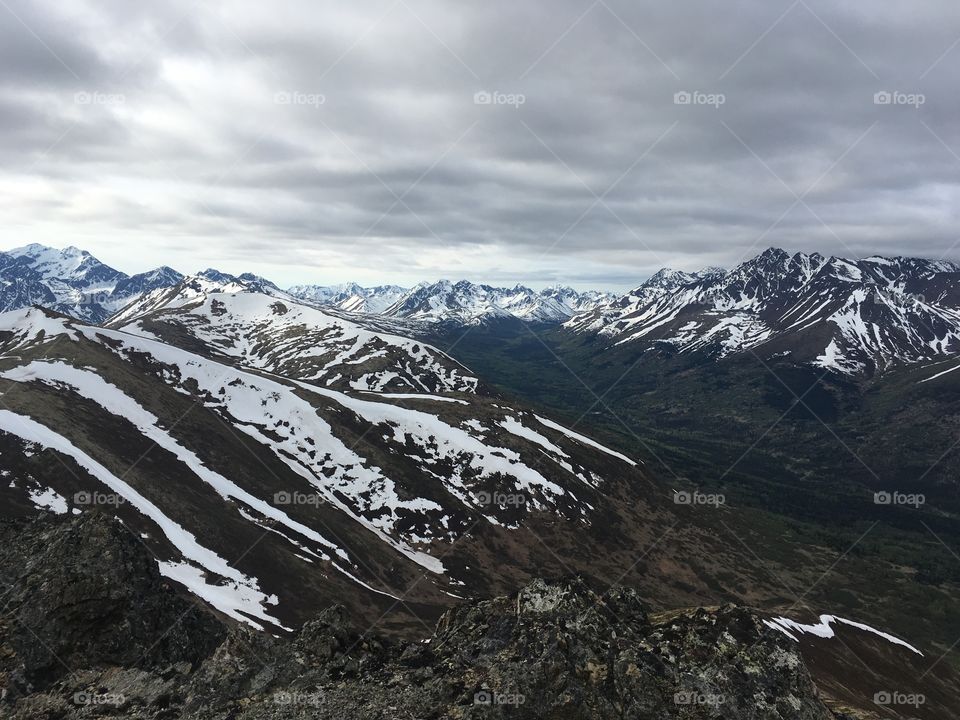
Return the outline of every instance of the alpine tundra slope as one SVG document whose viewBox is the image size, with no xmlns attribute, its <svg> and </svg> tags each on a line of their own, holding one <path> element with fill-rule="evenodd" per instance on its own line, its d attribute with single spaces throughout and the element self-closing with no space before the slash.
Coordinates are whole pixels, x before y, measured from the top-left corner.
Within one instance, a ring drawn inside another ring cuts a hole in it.
<svg viewBox="0 0 960 720">
<path fill-rule="evenodd" d="M 258 292 L 218 292 L 189 279 L 141 317 L 123 316 L 118 327 L 93 326 L 39 307 L 0 314 L 0 375 L 5 386 L 0 420 L 4 513 L 18 515 L 37 507 L 63 514 L 95 509 L 118 516 L 155 554 L 162 572 L 234 619 L 274 630 L 293 628 L 335 598 L 356 598 L 360 614 L 373 620 L 398 602 L 417 610 L 387 621 L 407 626 L 436 615 L 455 598 L 512 586 L 539 571 L 577 569 L 613 579 L 637 562 L 634 554 L 679 521 L 675 513 L 706 514 L 697 509 L 675 507 L 667 490 L 658 491 L 637 459 L 483 390 L 475 376 L 445 354 L 417 340 L 381 333 L 312 308 Z M 674 547 L 675 565 L 651 572 L 639 583 L 663 598 L 699 602 L 715 595 L 708 581 L 691 568 L 669 591 L 654 590 L 675 568 L 696 563 L 701 552 L 723 556 L 746 586 L 752 571 L 737 570 L 739 550 L 724 549 L 708 530 L 694 526 L 684 530 L 698 553 Z"/>
</svg>

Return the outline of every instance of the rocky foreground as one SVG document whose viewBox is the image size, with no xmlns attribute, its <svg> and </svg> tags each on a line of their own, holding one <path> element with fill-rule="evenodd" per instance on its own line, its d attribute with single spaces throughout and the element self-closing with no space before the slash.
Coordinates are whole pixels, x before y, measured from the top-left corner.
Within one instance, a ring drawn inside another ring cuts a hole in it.
<svg viewBox="0 0 960 720">
<path fill-rule="evenodd" d="M 599 594 L 578 579 L 554 583 L 535 580 L 514 596 L 464 604 L 447 612 L 429 638 L 419 642 L 394 641 L 351 626 L 344 608 L 330 607 L 293 637 L 278 638 L 224 621 L 169 587 L 139 539 L 118 522 L 92 513 L 74 517 L 11 521 L 0 524 L 0 580 L 3 584 L 0 621 L 0 717 L 29 719 L 78 717 L 238 719 L 285 718 L 691 718 L 826 720 L 838 717 L 823 703 L 795 643 L 781 633 L 770 631 L 756 612 L 733 606 L 679 612 L 651 619 L 635 592 L 621 587 Z"/>
</svg>

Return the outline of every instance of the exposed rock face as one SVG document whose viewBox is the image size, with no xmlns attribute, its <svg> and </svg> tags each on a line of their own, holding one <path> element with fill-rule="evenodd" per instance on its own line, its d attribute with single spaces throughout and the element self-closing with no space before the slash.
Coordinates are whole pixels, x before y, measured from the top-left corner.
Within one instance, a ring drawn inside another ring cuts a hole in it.
<svg viewBox="0 0 960 720">
<path fill-rule="evenodd" d="M 134 668 L 161 668 L 179 662 L 197 664 L 221 642 L 226 630 L 209 613 L 175 594 L 158 573 L 157 565 L 137 539 L 119 523 L 90 512 L 65 522 L 42 517 L 34 521 L 14 521 L 0 524 L 0 580 L 4 587 L 2 625 L 0 629 L 1 669 L 6 675 L 8 690 L 21 691 L 44 686 L 76 668 L 119 666 Z"/>
<path fill-rule="evenodd" d="M 289 718 L 707 718 L 826 720 L 834 717 L 822 703 L 794 644 L 780 633 L 765 633 L 762 620 L 751 611 L 731 606 L 650 618 L 635 591 L 618 587 L 600 595 L 578 579 L 553 583 L 535 580 L 514 596 L 465 604 L 446 612 L 428 642 L 392 644 L 351 627 L 345 609 L 334 606 L 306 625 L 295 638 L 276 638 L 241 626 L 227 630 L 215 617 L 166 590 L 146 549 L 118 523 L 92 514 L 79 517 L 4 524 L 0 529 L 0 576 L 9 586 L 0 637 L 4 693 L 0 716 L 26 719 L 71 717 L 244 719 Z"/>
<path fill-rule="evenodd" d="M 732 607 L 676 615 L 664 622 L 650 622 L 639 598 L 631 589 L 615 588 L 600 596 L 577 581 L 550 584 L 535 580 L 516 595 L 457 608 L 443 616 L 432 644 L 440 667 L 450 668 L 478 700 L 490 700 L 492 704 L 518 702 L 510 717 L 602 718 L 711 717 L 820 719 L 832 717 L 817 698 L 815 688 L 794 647 L 765 633 L 761 620 L 748 610 Z M 481 716 L 470 708 L 463 717 Z"/>
</svg>

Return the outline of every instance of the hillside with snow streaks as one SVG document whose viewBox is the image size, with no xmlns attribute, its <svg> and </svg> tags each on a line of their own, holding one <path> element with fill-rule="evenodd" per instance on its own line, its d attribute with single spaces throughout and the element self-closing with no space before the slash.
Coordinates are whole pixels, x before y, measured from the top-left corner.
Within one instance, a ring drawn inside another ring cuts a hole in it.
<svg viewBox="0 0 960 720">
<path fill-rule="evenodd" d="M 100 329 L 82 328 L 81 332 L 92 340 L 110 340 L 105 345 L 121 355 L 149 355 L 165 368 L 182 392 L 187 384 L 200 389 L 208 406 L 220 408 L 241 430 L 272 449 L 297 472 L 304 475 L 330 503 L 338 503 L 356 519 L 390 537 L 403 536 L 397 529 L 402 517 L 406 525 L 425 528 L 408 538 L 415 543 L 432 539 L 427 529 L 433 520 L 446 529 L 451 522 L 437 502 L 426 498 L 401 500 L 394 482 L 337 438 L 312 405 L 285 383 L 218 364 L 150 339 Z M 328 398 L 373 426 L 390 432 L 383 436 L 413 455 L 445 490 L 469 507 L 480 507 L 477 491 L 471 488 L 487 479 L 500 479 L 500 490 L 530 493 L 529 508 L 540 510 L 554 505 L 547 502 L 569 493 L 522 462 L 520 453 L 505 447 L 492 446 L 432 414 L 388 403 L 364 400 L 300 381 L 293 381 L 298 388 Z M 443 572 L 441 565 L 401 544 L 396 548 L 434 572 Z M 326 454 L 320 459 L 315 448 L 322 448 Z M 430 468 L 442 465 L 442 473 Z M 502 484 L 509 478 L 510 486 Z"/>
<path fill-rule="evenodd" d="M 283 376 L 316 382 L 332 388 L 374 391 L 475 392 L 478 380 L 461 365 L 439 350 L 416 340 L 369 328 L 351 320 L 281 297 L 232 286 L 224 287 L 191 278 L 178 287 L 160 293 L 136 312 L 130 308 L 111 320 L 110 326 L 134 334 L 161 338 L 187 333 L 203 350 L 234 359 L 244 365 L 265 370 Z"/>
<path fill-rule="evenodd" d="M 664 270 L 627 295 L 570 319 L 564 326 L 575 333 L 596 333 L 616 344 L 638 342 L 667 345 L 680 352 L 703 351 L 718 357 L 746 351 L 811 364 L 845 374 L 869 374 L 960 352 L 960 268 L 950 263 L 906 258 L 850 260 L 798 253 L 794 255 L 773 248 L 727 272 L 713 269 L 693 274 Z"/>
<path fill-rule="evenodd" d="M 30 418 L 5 410 L 0 410 L 0 430 L 47 449 L 55 450 L 72 459 L 80 466 L 154 522 L 188 562 L 177 563 L 178 569 L 160 562 L 161 571 L 173 572 L 183 577 L 183 566 L 198 567 L 226 581 L 227 586 L 208 583 L 199 575 L 192 573 L 189 589 L 229 616 L 247 622 L 262 630 L 263 626 L 250 620 L 250 616 L 277 625 L 277 621 L 266 612 L 265 604 L 276 604 L 277 598 L 260 593 L 257 581 L 232 568 L 226 560 L 198 542 L 196 536 L 170 519 L 154 504 L 87 454 L 75 447 L 69 440 Z"/>
<path fill-rule="evenodd" d="M 863 623 L 828 614 L 821 614 L 817 623 L 805 624 L 782 616 L 764 620 L 767 626 L 782 633 L 795 642 L 799 642 L 799 637 L 805 635 L 812 635 L 819 638 L 830 639 L 836 637 L 836 632 L 833 625 L 844 625 L 881 638 L 892 644 L 903 647 L 913 653 L 923 657 L 923 653 L 912 645 L 901 639 Z"/>
<path fill-rule="evenodd" d="M 17 382 L 37 381 L 56 386 L 65 386 L 78 395 L 94 401 L 109 412 L 133 423 L 136 428 L 159 447 L 168 450 L 225 499 L 237 500 L 266 517 L 320 544 L 345 560 L 349 559 L 344 552 L 312 529 L 292 520 L 283 512 L 244 490 L 228 479 L 206 467 L 194 453 L 179 443 L 160 427 L 158 418 L 120 390 L 93 372 L 55 361 L 34 361 L 26 365 L 0 373 L 0 377 Z"/>
<path fill-rule="evenodd" d="M 116 514 L 153 548 L 162 572 L 229 616 L 260 627 L 286 629 L 316 602 L 295 589 L 304 583 L 332 598 L 345 591 L 393 600 L 420 572 L 422 601 L 437 602 L 468 582 L 484 584 L 484 563 L 458 556 L 448 559 L 446 548 L 484 534 L 521 531 L 525 521 L 541 517 L 589 528 L 608 478 L 625 479 L 634 472 L 635 461 L 556 424 L 471 391 L 445 395 L 460 386 L 450 381 L 433 392 L 379 392 L 329 387 L 306 371 L 303 379 L 276 373 L 275 369 L 293 372 L 284 338 L 302 333 L 304 323 L 325 338 L 354 333 L 334 354 L 341 369 L 370 348 L 398 347 L 412 359 L 430 351 L 417 341 L 381 336 L 308 307 L 285 303 L 270 295 L 203 293 L 199 303 L 182 305 L 131 324 L 127 330 L 93 326 L 37 308 L 0 314 L 0 369 L 7 415 L 0 416 L 0 472 L 10 480 L 0 486 L 7 503 L 60 513 L 88 511 L 76 494 L 116 493 L 124 502 L 99 508 Z M 266 354 L 259 352 L 257 335 L 274 322 L 277 340 Z M 166 312 L 178 317 L 163 329 L 180 346 L 159 338 Z M 29 450 L 37 443 L 54 454 Z"/>
</svg>

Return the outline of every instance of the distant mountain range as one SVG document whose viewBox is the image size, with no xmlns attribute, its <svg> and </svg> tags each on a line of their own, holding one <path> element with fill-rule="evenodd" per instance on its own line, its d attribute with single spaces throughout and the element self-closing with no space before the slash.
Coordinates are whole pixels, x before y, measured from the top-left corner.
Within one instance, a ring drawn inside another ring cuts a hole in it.
<svg viewBox="0 0 960 720">
<path fill-rule="evenodd" d="M 253 291 L 284 295 L 346 312 L 435 322 L 444 321 L 475 323 L 500 318 L 514 317 L 530 321 L 559 323 L 614 298 L 612 294 L 594 291 L 578 292 L 571 288 L 559 287 L 538 291 L 519 285 L 512 288 L 502 288 L 462 281 L 454 283 L 445 280 L 434 283 L 423 283 L 411 289 L 390 285 L 366 287 L 351 283 L 332 286 L 298 285 L 283 291 L 267 279 L 248 273 L 235 276 L 212 268 L 188 277 L 166 266 L 151 271 L 130 276 L 103 263 L 86 251 L 73 247 L 60 250 L 37 244 L 33 244 L 0 253 L 0 311 L 42 305 L 85 321 L 100 323 L 151 292 L 174 287 L 184 281 L 206 287 L 210 282 L 226 291 Z"/>
<path fill-rule="evenodd" d="M 345 311 L 380 314 L 390 317 L 437 322 L 453 321 L 463 324 L 472 324 L 511 317 L 533 322 L 559 323 L 614 298 L 612 294 L 595 291 L 580 292 L 568 287 L 550 287 L 539 292 L 518 284 L 513 289 L 473 283 L 465 280 L 454 282 L 443 280 L 433 283 L 421 283 L 411 289 L 389 286 L 363 288 L 355 284 L 328 287 L 320 286 L 294 286 L 287 291 L 298 298 L 336 307 Z"/>
<path fill-rule="evenodd" d="M 521 285 L 506 289 L 467 281 L 422 283 L 410 289 L 392 285 L 362 287 L 354 283 L 333 286 L 301 285 L 283 290 L 267 279 L 248 273 L 236 276 L 210 268 L 188 278 L 167 266 L 131 277 L 104 264 L 85 251 L 72 247 L 58 250 L 34 244 L 0 254 L 0 311 L 42 305 L 93 324 L 142 315 L 153 306 L 184 302 L 205 292 L 258 292 L 336 311 L 390 320 L 469 325 L 509 320 L 558 325 L 575 334 L 593 334 L 610 345 L 637 341 L 683 353 L 701 351 L 716 357 L 745 352 L 782 358 L 848 375 L 873 374 L 901 365 L 940 359 L 960 352 L 960 267 L 952 263 L 912 258 L 871 258 L 851 260 L 770 249 L 730 270 L 711 268 L 695 273 L 663 269 L 624 296 L 557 286 L 537 291 Z"/>
<path fill-rule="evenodd" d="M 392 285 L 388 285 L 365 288 L 355 283 L 348 283 L 334 286 L 300 285 L 289 288 L 287 292 L 298 298 L 322 305 L 335 307 L 348 312 L 365 313 L 382 313 L 408 293 L 408 289 Z"/>
<path fill-rule="evenodd" d="M 728 271 L 713 268 L 697 274 L 662 270 L 631 292 L 570 319 L 564 327 L 577 333 L 594 333 L 614 344 L 641 342 L 669 347 L 678 352 L 704 351 L 718 357 L 750 351 L 766 357 L 785 357 L 799 364 L 811 364 L 846 374 L 869 374 L 901 365 L 940 359 L 960 352 L 960 267 L 949 262 L 907 258 L 871 258 L 851 260 L 770 249 Z"/>
</svg>

